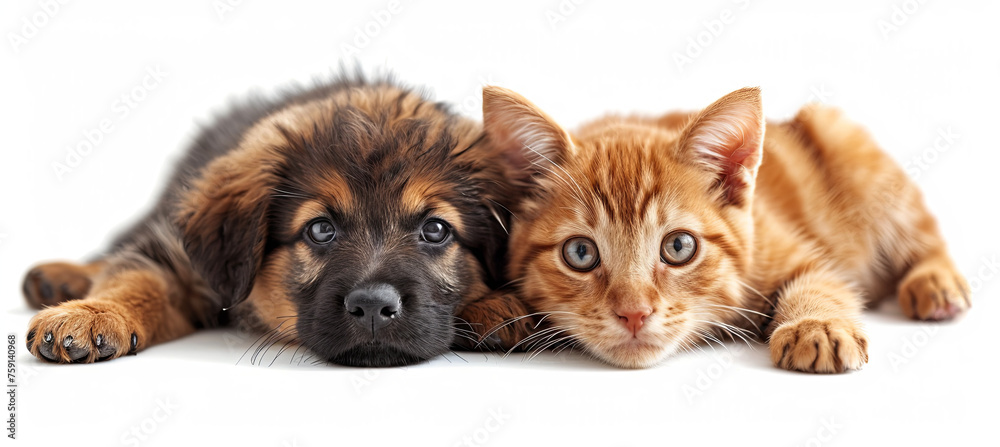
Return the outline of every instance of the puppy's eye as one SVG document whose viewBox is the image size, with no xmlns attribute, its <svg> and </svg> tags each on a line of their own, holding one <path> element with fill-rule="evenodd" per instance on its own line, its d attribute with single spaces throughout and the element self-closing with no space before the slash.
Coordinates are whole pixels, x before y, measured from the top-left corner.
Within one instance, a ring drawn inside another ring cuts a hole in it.
<svg viewBox="0 0 1000 447">
<path fill-rule="evenodd" d="M 317 220 L 309 225 L 306 232 L 309 240 L 316 244 L 322 245 L 330 242 L 336 237 L 336 231 L 332 223 L 326 220 Z"/>
<path fill-rule="evenodd" d="M 664 239 L 661 246 L 661 257 L 664 262 L 671 265 L 682 265 L 690 261 L 693 257 L 697 249 L 697 243 L 695 238 L 689 233 L 682 231 L 678 231 L 667 235 Z"/>
<path fill-rule="evenodd" d="M 421 229 L 421 235 L 424 240 L 431 243 L 439 244 L 445 241 L 448 237 L 450 233 L 450 230 L 446 223 L 440 220 L 432 219 L 424 223 Z"/>
<path fill-rule="evenodd" d="M 579 271 L 588 271 L 594 268 L 600 262 L 599 253 L 596 244 L 592 240 L 582 237 L 575 237 L 566 241 L 563 246 L 563 258 L 567 265 L 572 268 Z"/>
</svg>

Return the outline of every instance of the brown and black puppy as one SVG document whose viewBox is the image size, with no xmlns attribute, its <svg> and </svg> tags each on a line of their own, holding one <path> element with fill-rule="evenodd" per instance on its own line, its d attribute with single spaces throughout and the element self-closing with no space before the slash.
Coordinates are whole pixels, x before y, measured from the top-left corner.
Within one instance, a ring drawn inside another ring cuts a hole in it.
<svg viewBox="0 0 1000 447">
<path fill-rule="evenodd" d="M 55 263 L 38 266 L 25 277 L 24 292 L 30 304 L 43 310 L 31 320 L 26 345 L 37 358 L 63 363 L 111 359 L 229 321 L 271 333 L 273 340 L 299 342 L 322 358 L 346 365 L 379 366 L 409 364 L 446 352 L 458 336 L 478 340 L 479 336 L 457 326 L 459 312 L 468 319 L 496 322 L 490 313 L 524 314 L 516 301 L 489 289 L 496 284 L 506 237 L 503 221 L 515 193 L 508 183 L 506 156 L 483 142 L 480 125 L 449 112 L 447 107 L 388 80 L 368 81 L 355 75 L 269 100 L 256 99 L 240 104 L 203 131 L 188 152 L 153 211 L 118 239 L 100 259 L 85 265 Z M 505 344 L 525 326 L 503 332 Z M 481 335 L 489 327 L 473 325 Z"/>
</svg>

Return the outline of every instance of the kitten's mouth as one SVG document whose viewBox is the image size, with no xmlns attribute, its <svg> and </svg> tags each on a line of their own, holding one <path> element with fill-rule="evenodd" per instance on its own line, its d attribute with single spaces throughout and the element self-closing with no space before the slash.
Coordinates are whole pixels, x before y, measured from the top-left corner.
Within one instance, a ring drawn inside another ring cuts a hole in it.
<svg viewBox="0 0 1000 447">
<path fill-rule="evenodd" d="M 644 340 L 645 336 L 634 337 L 630 336 L 628 339 L 622 342 L 614 344 L 608 347 L 598 349 L 591 347 L 590 351 L 604 361 L 615 366 L 626 368 L 644 368 L 652 366 L 656 364 L 666 356 L 664 346 Z"/>
<path fill-rule="evenodd" d="M 646 341 L 639 337 L 633 337 L 624 342 L 619 344 L 615 349 L 620 350 L 626 350 L 635 352 L 654 351 L 662 348 L 657 344 Z"/>
<path fill-rule="evenodd" d="M 628 333 L 609 339 L 606 334 L 594 338 L 582 337 L 590 352 L 602 360 L 614 366 L 625 368 L 645 368 L 654 366 L 678 350 L 678 343 L 673 336 L 666 339 L 653 332 L 640 330 L 637 334 Z"/>
</svg>

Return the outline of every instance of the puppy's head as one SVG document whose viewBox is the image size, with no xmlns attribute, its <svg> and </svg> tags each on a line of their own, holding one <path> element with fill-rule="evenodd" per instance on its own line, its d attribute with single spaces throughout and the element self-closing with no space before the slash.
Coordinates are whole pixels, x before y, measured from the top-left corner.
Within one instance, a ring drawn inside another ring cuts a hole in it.
<svg viewBox="0 0 1000 447">
<path fill-rule="evenodd" d="M 316 354 L 337 363 L 362 366 L 405 365 L 446 352 L 455 337 L 454 316 L 461 306 L 485 293 L 504 237 L 492 204 L 509 201 L 502 158 L 480 143 L 481 131 L 478 126 L 411 92 L 386 83 L 337 87 L 319 99 L 292 104 L 262 120 L 244 134 L 239 147 L 210 163 L 182 200 L 178 218 L 193 265 L 231 307 L 244 300 L 269 325 L 293 329 L 298 339 Z"/>
</svg>

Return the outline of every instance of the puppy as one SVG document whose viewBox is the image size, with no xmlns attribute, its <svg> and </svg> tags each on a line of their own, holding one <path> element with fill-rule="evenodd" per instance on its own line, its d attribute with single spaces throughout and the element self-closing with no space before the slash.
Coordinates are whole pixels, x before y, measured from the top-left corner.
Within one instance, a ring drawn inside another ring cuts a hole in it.
<svg viewBox="0 0 1000 447">
<path fill-rule="evenodd" d="M 507 181 L 507 156 L 483 143 L 480 125 L 450 112 L 447 107 L 390 80 L 366 80 L 358 74 L 290 92 L 274 100 L 252 99 L 234 107 L 199 134 L 152 211 L 123 235 L 98 259 L 84 265 L 50 262 L 28 272 L 23 289 L 29 304 L 42 310 L 31 320 L 26 340 L 31 354 L 58 364 L 112 359 L 230 321 L 254 330 L 271 331 L 270 340 L 301 343 L 321 358 L 352 366 L 387 366 L 414 363 L 446 352 L 458 335 L 478 346 L 485 328 L 465 321 L 489 320 L 494 308 L 510 313 L 524 312 L 509 296 L 490 292 L 504 251 L 506 210 L 515 195 Z M 466 311 L 463 328 L 457 329 L 455 315 Z"/>
</svg>

